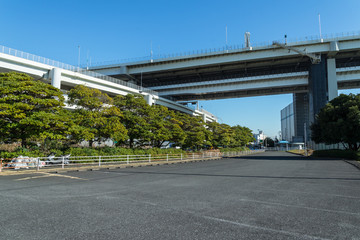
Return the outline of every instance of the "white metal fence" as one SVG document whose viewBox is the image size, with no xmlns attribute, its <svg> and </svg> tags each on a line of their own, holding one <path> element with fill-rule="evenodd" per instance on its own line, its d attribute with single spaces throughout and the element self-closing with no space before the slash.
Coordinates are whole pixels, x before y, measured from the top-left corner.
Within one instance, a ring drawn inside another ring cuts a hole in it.
<svg viewBox="0 0 360 240">
<path fill-rule="evenodd" d="M 50 157 L 39 157 L 35 158 L 23 156 L 19 156 L 8 160 L 0 159 L 0 171 L 4 169 L 35 169 L 40 170 L 46 168 L 57 168 L 86 167 L 104 167 L 112 165 L 127 165 L 139 163 L 165 162 L 189 160 L 202 160 L 225 157 L 242 156 L 262 152 L 266 150 L 247 150 L 249 151 L 220 153 L 218 152 L 208 152 L 176 154 L 140 155 L 127 155 L 105 156 L 72 156 Z"/>
</svg>

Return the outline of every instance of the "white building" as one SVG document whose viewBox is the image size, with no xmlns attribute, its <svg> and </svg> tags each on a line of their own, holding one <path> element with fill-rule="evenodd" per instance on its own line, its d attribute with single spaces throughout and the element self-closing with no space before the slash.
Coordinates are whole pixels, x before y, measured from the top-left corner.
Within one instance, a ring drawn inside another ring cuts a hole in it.
<svg viewBox="0 0 360 240">
<path fill-rule="evenodd" d="M 262 130 L 261 131 L 260 129 L 258 134 L 255 134 L 253 135 L 255 139 L 254 144 L 255 145 L 261 145 L 259 144 L 263 145 L 264 144 L 264 140 L 265 140 L 267 136 L 264 134 Z"/>
</svg>

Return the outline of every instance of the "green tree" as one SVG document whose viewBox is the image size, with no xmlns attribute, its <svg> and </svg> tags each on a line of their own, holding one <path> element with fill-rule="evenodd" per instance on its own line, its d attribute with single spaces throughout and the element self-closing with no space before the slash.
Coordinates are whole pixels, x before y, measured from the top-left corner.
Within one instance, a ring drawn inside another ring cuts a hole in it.
<svg viewBox="0 0 360 240">
<path fill-rule="evenodd" d="M 127 130 L 128 140 L 122 142 L 126 144 L 131 148 L 133 148 L 135 144 L 135 140 L 139 141 L 137 143 L 150 141 L 150 131 L 149 116 L 151 112 L 151 106 L 147 104 L 143 96 L 139 95 L 129 94 L 125 96 L 119 95 L 114 98 L 114 105 L 118 107 L 121 111 L 123 115 L 122 122 Z"/>
<path fill-rule="evenodd" d="M 61 126 L 63 121 L 62 115 L 58 115 L 64 105 L 64 99 L 60 90 L 48 84 L 34 80 L 29 76 L 25 74 L 12 72 L 8 73 L 0 73 L 0 130 L 1 140 L 13 142 L 20 140 L 23 147 L 27 146 L 28 140 L 47 137 L 56 139 L 65 138 L 67 125 Z M 58 133 L 52 130 L 55 125 L 60 128 L 64 130 Z M 41 119 L 44 119 L 43 123 L 40 123 Z"/>
<path fill-rule="evenodd" d="M 185 133 L 183 131 L 181 127 L 182 124 L 181 120 L 176 118 L 175 112 L 163 106 L 153 105 L 155 106 L 151 106 L 151 112 L 149 120 L 150 126 L 150 133 L 151 133 L 150 137 L 151 145 L 154 147 L 161 147 L 165 142 L 169 142 L 182 143 L 185 137 Z"/>
<path fill-rule="evenodd" d="M 127 130 L 121 122 L 122 113 L 117 107 L 113 105 L 113 99 L 108 96 L 107 94 L 102 92 L 97 89 L 92 89 L 79 84 L 69 92 L 69 99 L 68 103 L 71 105 L 75 105 L 74 119 L 78 126 L 72 133 L 72 137 L 78 140 L 84 140 L 89 141 L 89 145 L 91 148 L 95 140 L 99 141 L 110 138 L 116 141 L 124 141 L 127 137 Z"/>
<path fill-rule="evenodd" d="M 178 119 L 182 122 L 182 126 L 181 127 L 183 130 L 185 134 L 185 138 L 182 144 L 183 148 L 191 148 L 197 150 L 203 147 L 204 145 L 209 146 L 211 145 L 210 141 L 211 137 L 210 131 L 206 130 L 205 123 L 201 117 L 197 116 L 191 116 L 187 114 L 182 113 L 178 113 Z"/>
<path fill-rule="evenodd" d="M 226 147 L 233 146 L 235 145 L 234 132 L 232 128 L 228 125 L 223 123 L 224 124 L 221 124 L 216 122 L 212 122 L 207 124 L 209 129 L 212 133 L 212 144 L 215 148 L 222 147 Z"/>
<path fill-rule="evenodd" d="M 275 145 L 275 143 L 273 139 L 269 137 L 266 137 L 264 141 L 264 145 L 267 147 L 274 147 Z"/>
<path fill-rule="evenodd" d="M 234 133 L 233 137 L 235 141 L 235 147 L 244 146 L 245 146 L 249 143 L 255 140 L 252 132 L 249 128 L 237 125 L 232 127 L 231 127 Z"/>
<path fill-rule="evenodd" d="M 349 94 L 351 95 L 342 94 L 331 101 L 323 108 L 322 108 L 317 116 L 315 122 L 311 126 L 311 138 L 317 143 L 333 144 L 342 143 L 345 148 L 357 151 L 360 146 L 360 95 Z"/>
</svg>

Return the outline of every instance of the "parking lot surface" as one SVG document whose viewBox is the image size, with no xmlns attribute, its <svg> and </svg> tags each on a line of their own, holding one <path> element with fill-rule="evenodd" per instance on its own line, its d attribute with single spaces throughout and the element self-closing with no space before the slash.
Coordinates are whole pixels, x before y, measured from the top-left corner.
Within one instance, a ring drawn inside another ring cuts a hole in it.
<svg viewBox="0 0 360 240">
<path fill-rule="evenodd" d="M 360 170 L 340 160 L 312 159 L 281 152 L 267 152 L 255 155 L 211 161 L 120 169 L 56 173 L 39 173 L 20 175 L 0 176 L 0 239 L 237 239 L 360 239 Z"/>
</svg>

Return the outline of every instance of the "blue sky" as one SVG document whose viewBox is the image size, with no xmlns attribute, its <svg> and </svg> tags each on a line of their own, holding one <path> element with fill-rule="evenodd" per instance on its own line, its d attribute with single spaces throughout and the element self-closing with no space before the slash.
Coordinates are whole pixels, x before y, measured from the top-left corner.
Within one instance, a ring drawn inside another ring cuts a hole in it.
<svg viewBox="0 0 360 240">
<path fill-rule="evenodd" d="M 148 56 L 152 45 L 154 54 L 169 54 L 209 48 L 221 47 L 225 45 L 225 26 L 228 30 L 228 44 L 243 44 L 244 32 L 251 31 L 251 43 L 271 42 L 283 38 L 284 34 L 288 34 L 288 39 L 310 36 L 319 34 L 318 14 L 321 13 L 322 34 L 360 31 L 360 0 L 344 0 L 340 2 L 335 0 L 271 1 L 260 0 L 246 1 L 198 1 L 194 0 L 170 1 L 142 1 L 138 0 L 126 1 L 79 1 L 0 0 L 1 13 L 0 18 L 0 44 L 9 47 L 38 55 L 70 64 L 77 65 L 78 59 L 78 46 L 81 46 L 81 63 L 85 65 L 90 56 L 92 63 Z M 218 116 L 222 122 L 232 125 L 240 124 L 256 131 L 260 129 L 272 137 L 278 134 L 280 127 L 280 110 L 292 101 L 292 94 L 199 102 L 201 106 Z"/>
</svg>

